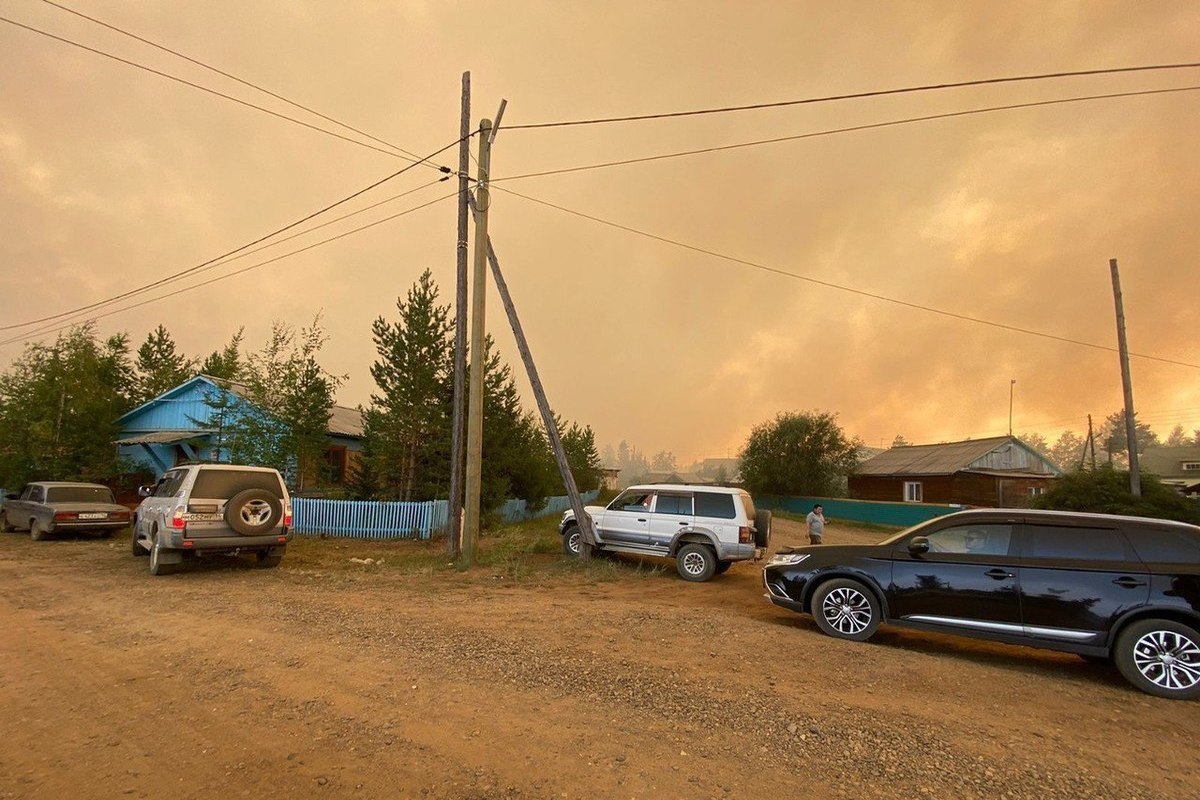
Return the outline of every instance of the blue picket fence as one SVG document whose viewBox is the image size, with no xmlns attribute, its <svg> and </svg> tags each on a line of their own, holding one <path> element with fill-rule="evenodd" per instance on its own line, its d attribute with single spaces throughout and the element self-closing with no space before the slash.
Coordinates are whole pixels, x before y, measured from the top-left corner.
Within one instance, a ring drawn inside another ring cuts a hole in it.
<svg viewBox="0 0 1200 800">
<path fill-rule="evenodd" d="M 406 502 L 356 501 L 303 498 L 292 498 L 294 533 L 305 536 L 327 535 L 363 539 L 428 539 L 434 529 L 441 528 L 446 524 L 447 501 Z"/>
<path fill-rule="evenodd" d="M 294 532 L 303 536 L 330 536 L 365 539 L 428 539 L 434 531 L 443 530 L 448 524 L 448 502 L 444 500 L 421 502 L 355 501 L 309 498 L 292 498 Z M 499 510 L 502 520 L 511 523 L 560 514 L 571 506 L 567 496 L 550 497 L 542 508 L 530 511 L 525 500 L 507 500 Z M 598 490 L 582 494 L 583 502 L 590 502 L 598 496 Z"/>
</svg>

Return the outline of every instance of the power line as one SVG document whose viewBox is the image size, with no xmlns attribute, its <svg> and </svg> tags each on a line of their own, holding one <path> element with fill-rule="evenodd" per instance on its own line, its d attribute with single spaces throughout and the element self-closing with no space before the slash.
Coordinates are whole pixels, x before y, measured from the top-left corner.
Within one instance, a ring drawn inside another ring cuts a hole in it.
<svg viewBox="0 0 1200 800">
<path fill-rule="evenodd" d="M 1057 105 L 1071 103 L 1195 91 L 1200 90 L 1200 85 L 1070 97 L 1051 100 L 1011 104 L 905 118 L 753 141 L 605 162 L 493 178 L 492 183 L 594 170 L 752 147 L 923 122 L 1011 110 Z"/>
<path fill-rule="evenodd" d="M 823 103 L 827 102 L 904 94 L 946 89 L 1084 76 L 1184 69 L 1200 67 L 1200 62 L 1190 62 L 1043 73 L 914 86 L 764 103 L 683 111 L 601 118 L 509 125 L 505 128 L 509 130 L 534 129 L 616 123 L 706 115 Z"/>
<path fill-rule="evenodd" d="M 278 229 L 220 255 L 196 265 L 156 280 L 144 285 L 98 301 L 66 311 L 33 320 L 23 322 L 0 325 L 0 330 L 10 330 L 37 325 L 71 316 L 75 316 L 91 310 L 144 292 L 199 271 L 277 235 L 293 228 L 357 197 L 399 176 L 450 148 L 458 145 L 460 140 L 456 140 L 416 162 L 411 164 L 351 194 Z M 440 182 L 441 178 L 430 183 Z"/>
<path fill-rule="evenodd" d="M 840 284 L 791 272 L 675 240 L 522 194 L 506 187 L 496 185 L 495 189 L 556 210 L 610 227 L 687 250 L 785 277 L 897 305 L 968 322 L 1108 352 L 1117 352 L 1115 348 L 967 315 L 871 292 Z M 1131 356 L 1200 370 L 1200 365 L 1161 357 L 1130 352 Z"/>
<path fill-rule="evenodd" d="M 410 157 L 420 159 L 419 155 L 325 114 L 223 70 L 173 49 L 91 16 L 52 0 L 42 0 L 47 4 L 165 52 L 263 93 L 299 109 L 331 122 Z"/>
<path fill-rule="evenodd" d="M 341 233 L 303 247 L 213 278 L 199 283 L 187 286 L 165 294 L 143 300 L 136 303 L 89 316 L 85 321 L 93 321 L 144 306 L 248 272 L 382 224 L 458 195 L 458 190 L 381 219 Z M 0 341 L 0 346 L 7 345 L 67 329 L 79 321 L 47 328 Z"/>
<path fill-rule="evenodd" d="M 325 134 L 393 157 L 413 161 L 412 158 L 361 141 L 250 102 L 153 68 L 16 21 L 0 15 L 0 21 L 113 60 L 210 94 Z M 429 165 L 449 171 L 440 165 Z"/>
</svg>

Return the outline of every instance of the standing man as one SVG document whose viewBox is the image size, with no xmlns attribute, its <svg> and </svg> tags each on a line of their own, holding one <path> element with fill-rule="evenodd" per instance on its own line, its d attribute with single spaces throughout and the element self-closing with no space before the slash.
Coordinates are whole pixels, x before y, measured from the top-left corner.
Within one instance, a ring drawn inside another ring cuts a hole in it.
<svg viewBox="0 0 1200 800">
<path fill-rule="evenodd" d="M 825 519 L 823 515 L 823 508 L 820 504 L 816 504 L 806 518 L 807 533 L 809 538 L 810 544 L 815 545 L 822 544 L 822 540 L 825 524 Z"/>
</svg>

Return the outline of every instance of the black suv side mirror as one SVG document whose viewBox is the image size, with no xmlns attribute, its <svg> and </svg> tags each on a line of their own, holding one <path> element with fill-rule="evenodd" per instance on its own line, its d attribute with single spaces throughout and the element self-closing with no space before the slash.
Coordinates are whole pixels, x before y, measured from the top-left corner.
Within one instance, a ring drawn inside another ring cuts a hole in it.
<svg viewBox="0 0 1200 800">
<path fill-rule="evenodd" d="M 917 536 L 910 540 L 908 547 L 909 552 L 914 555 L 923 554 L 928 552 L 930 548 L 928 537 L 922 536 Z"/>
<path fill-rule="evenodd" d="M 153 492 L 153 486 L 139 486 L 138 491 L 138 495 L 143 498 L 151 496 Z"/>
</svg>

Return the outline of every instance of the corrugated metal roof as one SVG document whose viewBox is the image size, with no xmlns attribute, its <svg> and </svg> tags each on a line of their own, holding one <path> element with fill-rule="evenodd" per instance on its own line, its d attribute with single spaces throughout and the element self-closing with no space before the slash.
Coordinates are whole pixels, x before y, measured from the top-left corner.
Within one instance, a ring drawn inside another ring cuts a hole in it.
<svg viewBox="0 0 1200 800">
<path fill-rule="evenodd" d="M 964 470 L 973 462 L 987 454 L 997 447 L 1010 441 L 1010 437 L 1004 436 L 982 439 L 927 445 L 910 445 L 892 448 L 863 462 L 855 472 L 859 475 L 945 475 Z"/>
<path fill-rule="evenodd" d="M 1200 473 L 1190 470 L 1186 472 L 1182 469 L 1182 462 L 1200 462 L 1200 446 L 1189 446 L 1169 447 L 1147 447 L 1144 452 L 1140 455 L 1139 466 L 1142 471 L 1149 472 L 1159 476 L 1168 476 L 1182 478 L 1189 480 L 1200 480 Z"/>
<path fill-rule="evenodd" d="M 364 432 L 362 415 L 359 410 L 335 405 L 332 409 L 328 426 L 328 430 L 330 434 L 362 439 Z"/>
<path fill-rule="evenodd" d="M 212 431 L 204 430 L 193 430 L 189 431 L 159 431 L 135 435 L 117 440 L 114 444 L 123 445 L 148 444 L 169 444 L 193 439 L 209 435 Z"/>
</svg>

